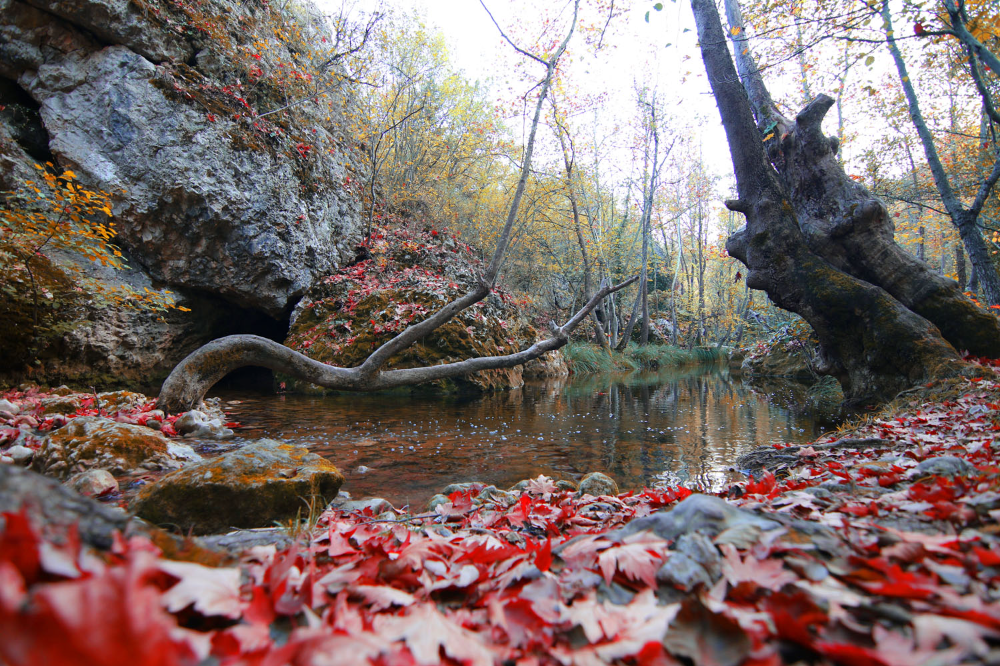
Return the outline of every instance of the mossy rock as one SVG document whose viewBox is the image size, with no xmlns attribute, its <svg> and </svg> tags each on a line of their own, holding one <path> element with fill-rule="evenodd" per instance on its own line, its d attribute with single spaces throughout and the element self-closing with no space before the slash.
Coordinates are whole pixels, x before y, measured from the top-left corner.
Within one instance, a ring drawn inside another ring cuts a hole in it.
<svg viewBox="0 0 1000 666">
<path fill-rule="evenodd" d="M 355 367 L 361 364 L 373 351 L 412 324 L 416 324 L 470 290 L 476 282 L 475 260 L 461 250 L 453 237 L 418 228 L 383 230 L 371 250 L 371 257 L 320 280 L 309 289 L 296 308 L 285 344 L 316 360 L 339 367 Z M 536 341 L 537 333 L 521 315 L 511 296 L 498 288 L 485 299 L 466 310 L 419 341 L 388 360 L 386 370 L 432 366 L 477 357 L 509 354 L 527 348 Z M 483 371 L 464 377 L 433 383 L 439 389 L 473 388 L 480 390 L 517 387 L 523 384 L 521 366 L 515 368 Z M 294 390 L 311 392 L 324 390 L 303 382 L 288 380 Z"/>
<path fill-rule="evenodd" d="M 786 377 L 802 379 L 814 379 L 815 375 L 807 365 L 804 350 L 797 348 L 789 349 L 787 344 L 775 344 L 764 354 L 747 356 L 741 365 L 743 373 L 751 376 L 774 377 Z"/>
<path fill-rule="evenodd" d="M 253 442 L 235 451 L 182 469 L 167 475 L 141 491 L 131 505 L 132 510 L 139 516 L 155 524 L 173 526 L 181 531 L 202 534 L 223 532 L 235 528 L 252 528 L 263 527 L 309 513 L 311 501 L 315 510 L 321 510 L 327 501 L 335 498 L 345 478 L 332 463 L 307 449 L 273 440 L 264 439 Z"/>
<path fill-rule="evenodd" d="M 73 419 L 44 439 L 41 446 L 33 457 L 32 466 L 36 471 L 62 479 L 91 468 L 102 468 L 119 475 L 139 467 L 152 470 L 175 469 L 186 461 L 199 460 L 199 456 L 188 446 L 173 442 L 159 432 L 147 427 L 117 422 L 107 418 L 94 416 L 84 416 Z"/>
</svg>

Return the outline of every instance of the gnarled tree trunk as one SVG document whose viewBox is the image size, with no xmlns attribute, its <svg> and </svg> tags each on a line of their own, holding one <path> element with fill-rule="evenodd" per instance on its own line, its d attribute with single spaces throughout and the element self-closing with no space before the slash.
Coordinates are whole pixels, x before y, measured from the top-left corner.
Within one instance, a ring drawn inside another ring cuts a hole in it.
<svg viewBox="0 0 1000 666">
<path fill-rule="evenodd" d="M 858 191 L 845 189 L 841 179 L 831 176 L 827 165 L 838 165 L 833 157 L 833 143 L 819 132 L 819 124 L 830 104 L 825 97 L 812 102 L 794 121 L 773 129 L 782 154 L 783 176 L 774 168 L 756 124 L 746 90 L 738 78 L 713 0 L 691 0 L 705 66 L 727 135 L 740 198 L 726 204 L 746 216 L 746 228 L 732 235 L 727 243 L 727 252 L 748 266 L 747 285 L 765 291 L 776 305 L 799 314 L 814 328 L 821 345 L 821 370 L 841 381 L 848 404 L 861 404 L 891 399 L 898 392 L 942 374 L 958 373 L 965 365 L 934 324 L 914 312 L 881 287 L 853 275 L 813 248 L 808 238 L 819 228 L 829 229 L 830 238 L 843 238 L 855 226 L 877 218 L 860 200 Z M 750 85 L 750 98 L 761 99 L 760 91 Z M 925 296 L 921 289 L 914 289 L 916 296 Z"/>
<path fill-rule="evenodd" d="M 894 242 L 894 227 L 885 205 L 861 184 L 849 177 L 836 157 L 840 141 L 822 134 L 821 123 L 835 100 L 825 95 L 816 96 L 792 121 L 781 115 L 772 101 L 748 47 L 737 0 L 726 0 L 727 18 L 734 36 L 736 63 L 759 127 L 769 138 L 766 142 L 768 157 L 785 189 L 809 248 L 837 269 L 882 288 L 907 308 L 933 323 L 956 349 L 978 356 L 1000 357 L 1000 321 L 975 306 L 954 281 L 939 274 L 925 262 L 909 254 Z"/>
</svg>

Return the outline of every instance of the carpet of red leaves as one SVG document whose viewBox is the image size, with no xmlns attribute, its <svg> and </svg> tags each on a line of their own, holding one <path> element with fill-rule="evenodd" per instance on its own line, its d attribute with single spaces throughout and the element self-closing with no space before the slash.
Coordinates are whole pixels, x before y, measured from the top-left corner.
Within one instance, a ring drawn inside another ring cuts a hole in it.
<svg viewBox="0 0 1000 666">
<path fill-rule="evenodd" d="M 1000 644 L 1000 479 L 996 462 L 1000 381 L 990 377 L 963 383 L 948 401 L 922 403 L 857 426 L 850 436 L 868 444 L 824 448 L 824 442 L 846 437 L 844 432 L 808 447 L 788 449 L 783 468 L 732 486 L 720 494 L 731 503 L 782 523 L 779 529 L 734 528 L 712 536 L 715 574 L 689 588 L 657 578 L 662 565 L 677 555 L 676 544 L 643 530 L 624 537 L 616 528 L 675 505 L 692 493 L 686 488 L 649 490 L 599 498 L 558 491 L 548 478 L 534 479 L 512 504 L 476 503 L 473 492 L 456 493 L 434 512 L 389 520 L 331 509 L 292 548 L 256 547 L 244 553 L 236 567 L 220 568 L 166 560 L 146 538 L 120 539 L 109 553 L 90 552 L 71 533 L 60 543 L 45 541 L 21 514 L 6 514 L 0 547 L 0 660 L 7 664 L 258 664 L 262 665 L 385 664 L 604 664 L 757 666 L 791 664 L 907 665 L 995 662 Z M 966 461 L 956 476 L 919 464 L 946 455 Z"/>
</svg>

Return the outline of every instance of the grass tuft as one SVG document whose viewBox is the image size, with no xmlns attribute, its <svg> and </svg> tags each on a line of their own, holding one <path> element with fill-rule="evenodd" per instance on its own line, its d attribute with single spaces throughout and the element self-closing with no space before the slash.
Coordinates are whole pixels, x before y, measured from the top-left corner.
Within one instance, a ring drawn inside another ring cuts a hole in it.
<svg viewBox="0 0 1000 666">
<path fill-rule="evenodd" d="M 615 372 L 629 372 L 641 369 L 655 370 L 664 368 L 697 365 L 709 365 L 722 362 L 728 357 L 722 348 L 698 348 L 691 351 L 667 345 L 654 344 L 643 346 L 630 342 L 624 352 L 606 351 L 597 345 L 589 343 L 572 343 L 563 348 L 563 353 L 574 374 L 591 374 Z"/>
</svg>

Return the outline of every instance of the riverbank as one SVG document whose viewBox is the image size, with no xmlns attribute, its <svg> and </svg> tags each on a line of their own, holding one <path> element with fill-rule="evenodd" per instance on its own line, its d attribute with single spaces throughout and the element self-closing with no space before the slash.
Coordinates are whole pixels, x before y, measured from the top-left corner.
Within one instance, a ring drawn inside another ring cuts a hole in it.
<svg viewBox="0 0 1000 666">
<path fill-rule="evenodd" d="M 144 536 L 116 540 L 110 551 L 85 550 L 74 538 L 42 537 L 18 515 L 8 515 L 0 544 L 0 624 L 2 657 L 9 663 L 198 663 L 210 657 L 221 663 L 413 663 L 670 664 L 681 658 L 700 664 L 869 664 L 873 665 L 991 663 L 1000 653 L 1000 535 L 1000 480 L 996 458 L 1000 380 L 986 368 L 981 379 L 949 380 L 903 396 L 891 409 L 866 417 L 806 446 L 772 448 L 740 462 L 759 473 L 712 496 L 681 488 L 663 488 L 599 497 L 562 490 L 546 476 L 530 480 L 516 493 L 503 493 L 472 486 L 454 492 L 432 512 L 406 513 L 375 503 L 333 506 L 298 529 L 296 545 L 279 551 L 271 545 L 249 549 L 232 566 L 219 568 L 166 560 Z M 102 614 L 75 613 L 76 605 L 99 597 Z"/>
<path fill-rule="evenodd" d="M 599 345 L 588 343 L 572 343 L 562 348 L 562 353 L 570 367 L 571 372 L 578 374 L 597 374 L 619 372 L 631 372 L 639 370 L 652 370 L 699 365 L 712 365 L 724 363 L 728 357 L 726 352 L 721 348 L 705 348 L 685 349 L 668 345 L 657 344 L 641 345 L 630 342 L 623 351 L 601 349 Z"/>
</svg>

